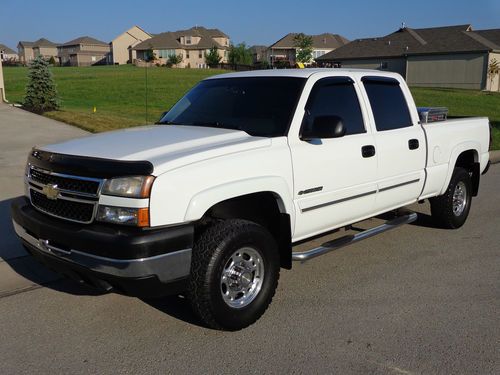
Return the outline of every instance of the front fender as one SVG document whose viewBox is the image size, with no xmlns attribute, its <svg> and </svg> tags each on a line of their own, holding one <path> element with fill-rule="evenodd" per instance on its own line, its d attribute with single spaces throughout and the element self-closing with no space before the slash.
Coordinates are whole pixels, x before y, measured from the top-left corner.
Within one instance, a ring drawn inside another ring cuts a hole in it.
<svg viewBox="0 0 500 375">
<path fill-rule="evenodd" d="M 193 196 L 187 208 L 184 221 L 195 221 L 201 219 L 206 212 L 216 204 L 229 199 L 244 195 L 261 192 L 271 192 L 275 194 L 281 212 L 289 214 L 292 224 L 295 220 L 295 214 L 292 197 L 288 186 L 284 179 L 274 176 L 261 177 L 235 181 L 211 187 L 198 193 Z"/>
</svg>

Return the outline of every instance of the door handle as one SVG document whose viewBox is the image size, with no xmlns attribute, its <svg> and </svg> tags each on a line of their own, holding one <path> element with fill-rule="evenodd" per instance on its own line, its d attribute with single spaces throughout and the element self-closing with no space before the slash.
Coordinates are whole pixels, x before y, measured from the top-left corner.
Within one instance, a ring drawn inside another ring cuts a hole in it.
<svg viewBox="0 0 500 375">
<path fill-rule="evenodd" d="M 366 145 L 361 148 L 363 158 L 367 158 L 371 157 L 375 155 L 375 147 L 372 145 Z"/>
<path fill-rule="evenodd" d="M 419 148 L 419 140 L 417 139 L 410 139 L 408 142 L 408 146 L 410 150 L 414 150 Z"/>
</svg>

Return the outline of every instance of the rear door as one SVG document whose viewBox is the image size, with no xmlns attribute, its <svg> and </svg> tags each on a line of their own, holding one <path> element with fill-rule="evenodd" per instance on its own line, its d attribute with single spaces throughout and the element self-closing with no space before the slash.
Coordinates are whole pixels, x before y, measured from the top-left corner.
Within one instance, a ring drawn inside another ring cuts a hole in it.
<svg viewBox="0 0 500 375">
<path fill-rule="evenodd" d="M 289 141 L 293 162 L 294 184 L 294 201 L 296 208 L 296 222 L 294 240 L 299 240 L 352 222 L 371 213 L 374 207 L 376 193 L 377 165 L 377 156 L 368 151 L 375 146 L 373 133 L 368 126 L 366 107 L 361 105 L 359 99 L 359 87 L 349 76 L 322 78 L 314 82 L 304 109 L 304 114 L 301 127 L 311 126 L 317 116 L 339 116 L 348 130 L 343 137 L 326 139 L 301 140 L 299 134 L 289 135 Z M 303 91 L 306 95 L 307 88 Z"/>
<path fill-rule="evenodd" d="M 378 156 L 378 169 L 377 176 L 378 192 L 375 205 L 375 211 L 382 212 L 414 202 L 421 193 L 425 180 L 425 173 L 426 151 L 425 134 L 417 118 L 410 110 L 414 105 L 413 100 L 406 85 L 395 78 L 376 76 L 364 76 L 362 81 L 372 114 L 372 120 L 375 124 L 376 152 Z"/>
</svg>

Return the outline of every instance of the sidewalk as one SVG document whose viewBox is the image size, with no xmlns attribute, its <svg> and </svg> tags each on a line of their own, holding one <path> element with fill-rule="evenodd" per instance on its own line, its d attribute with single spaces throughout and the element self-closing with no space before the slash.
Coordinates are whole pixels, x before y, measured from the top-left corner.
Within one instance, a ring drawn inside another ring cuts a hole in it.
<svg viewBox="0 0 500 375">
<path fill-rule="evenodd" d="M 492 164 L 500 163 L 500 150 L 493 150 L 495 151 L 490 151 L 490 160 Z"/>
<path fill-rule="evenodd" d="M 24 190 L 23 183 L 24 170 L 27 156 L 33 146 L 53 143 L 83 136 L 89 133 L 75 127 L 56 121 L 4 104 L 0 103 L 0 221 L 0 297 L 14 293 L 18 291 L 35 288 L 41 283 L 48 282 L 58 277 L 35 262 L 26 252 L 16 237 L 12 227 L 10 216 L 10 203 L 12 199 L 23 194 Z"/>
</svg>

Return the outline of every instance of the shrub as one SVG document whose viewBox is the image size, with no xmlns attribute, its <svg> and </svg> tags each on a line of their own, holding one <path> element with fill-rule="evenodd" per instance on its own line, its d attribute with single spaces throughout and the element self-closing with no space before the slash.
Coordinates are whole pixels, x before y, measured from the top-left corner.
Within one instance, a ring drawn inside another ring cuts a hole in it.
<svg viewBox="0 0 500 375">
<path fill-rule="evenodd" d="M 57 91 L 53 79 L 52 75 L 49 69 L 49 63 L 39 56 L 33 60 L 29 67 L 28 78 L 28 83 L 26 87 L 26 94 L 23 103 L 23 107 L 35 113 L 42 113 L 48 111 L 59 109 L 59 103 Z"/>
<path fill-rule="evenodd" d="M 215 66 L 219 64 L 222 59 L 218 52 L 217 47 L 213 46 L 205 56 L 205 61 L 207 65 L 211 66 Z"/>
</svg>

